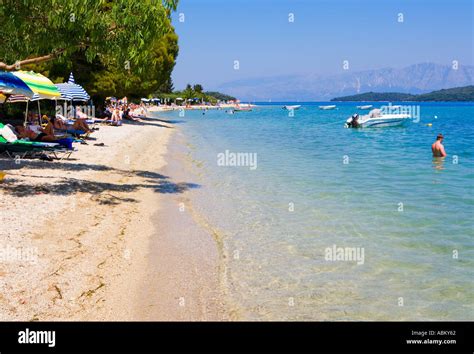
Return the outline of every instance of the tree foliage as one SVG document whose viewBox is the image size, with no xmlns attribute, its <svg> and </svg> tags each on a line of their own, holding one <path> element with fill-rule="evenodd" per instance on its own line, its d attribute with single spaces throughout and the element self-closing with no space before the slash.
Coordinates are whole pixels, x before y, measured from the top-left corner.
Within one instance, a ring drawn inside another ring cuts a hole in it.
<svg viewBox="0 0 474 354">
<path fill-rule="evenodd" d="M 169 101 L 174 101 L 178 98 L 182 98 L 185 99 L 187 104 L 192 103 L 190 104 L 196 103 L 207 102 L 215 104 L 219 101 L 225 101 L 236 100 L 236 98 L 222 93 L 216 92 L 205 92 L 203 86 L 200 84 L 196 84 L 192 86 L 191 84 L 187 84 L 184 90 L 180 91 L 175 91 L 171 93 L 155 92 L 155 94 L 149 95 L 150 99 L 152 96 L 165 99 Z"/>
<path fill-rule="evenodd" d="M 169 17 L 171 11 L 176 9 L 177 0 L 146 0 L 140 1 L 118 0 L 0 0 L 0 69 L 16 70 L 15 63 L 22 65 L 52 60 L 66 60 L 78 52 L 82 52 L 89 63 L 98 58 L 107 66 L 112 65 L 123 66 L 133 73 L 141 74 L 149 68 L 149 64 L 154 60 L 153 52 L 146 49 L 154 40 L 172 32 Z"/>
<path fill-rule="evenodd" d="M 77 82 L 83 86 L 98 103 L 107 96 L 118 96 L 141 97 L 146 96 L 151 92 L 172 92 L 173 88 L 171 77 L 178 51 L 178 38 L 171 23 L 170 14 L 177 7 L 177 0 L 144 0 L 140 1 L 120 0 L 0 0 L 0 70 L 18 70 L 14 63 L 19 62 L 22 69 L 32 70 L 43 73 L 55 82 L 67 81 L 70 71 L 74 73 Z"/>
</svg>

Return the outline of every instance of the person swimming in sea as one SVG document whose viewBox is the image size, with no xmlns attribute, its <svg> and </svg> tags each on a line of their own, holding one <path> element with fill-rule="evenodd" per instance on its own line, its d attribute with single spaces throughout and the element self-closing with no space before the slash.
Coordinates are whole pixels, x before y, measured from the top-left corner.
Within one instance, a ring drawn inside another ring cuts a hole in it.
<svg viewBox="0 0 474 354">
<path fill-rule="evenodd" d="M 442 144 L 444 137 L 442 134 L 438 134 L 437 139 L 432 145 L 432 149 L 433 157 L 446 157 L 447 155 L 444 148 L 443 144 Z"/>
</svg>

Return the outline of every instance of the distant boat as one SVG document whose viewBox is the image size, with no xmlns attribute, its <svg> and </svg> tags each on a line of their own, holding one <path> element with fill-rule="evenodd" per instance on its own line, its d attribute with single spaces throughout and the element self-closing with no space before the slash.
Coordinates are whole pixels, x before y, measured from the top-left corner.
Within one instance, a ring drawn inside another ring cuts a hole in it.
<svg viewBox="0 0 474 354">
<path fill-rule="evenodd" d="M 324 106 L 319 106 L 319 109 L 324 110 L 331 110 L 336 108 L 336 105 L 326 105 Z"/>
<path fill-rule="evenodd" d="M 291 110 L 296 110 L 300 108 L 302 106 L 300 105 L 287 105 L 282 107 L 284 108 L 282 109 Z"/>
<path fill-rule="evenodd" d="M 365 109 L 370 109 L 374 106 L 372 105 L 364 105 L 360 106 L 357 106 L 358 109 L 367 110 Z"/>
<path fill-rule="evenodd" d="M 235 109 L 234 107 L 234 112 L 238 112 L 241 111 L 243 112 L 248 111 L 252 111 L 252 109 L 250 108 L 244 107 L 246 108 L 242 107 L 236 107 Z"/>
</svg>

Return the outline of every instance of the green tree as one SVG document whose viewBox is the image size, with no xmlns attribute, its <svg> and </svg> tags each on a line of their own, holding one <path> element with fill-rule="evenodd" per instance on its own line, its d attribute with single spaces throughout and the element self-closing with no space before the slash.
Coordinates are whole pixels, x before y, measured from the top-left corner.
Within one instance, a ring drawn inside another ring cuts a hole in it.
<svg viewBox="0 0 474 354">
<path fill-rule="evenodd" d="M 186 89 L 182 91 L 182 95 L 184 99 L 191 99 L 195 97 L 195 93 L 190 84 L 187 84 Z"/>
<path fill-rule="evenodd" d="M 148 50 L 150 44 L 168 34 L 173 32 L 169 19 L 171 11 L 176 9 L 178 0 L 146 1 L 109 0 L 0 0 L 0 70 L 14 70 L 28 64 L 35 64 L 53 60 L 64 61 L 81 51 L 89 63 L 99 59 L 104 66 L 113 65 L 120 69 L 133 73 L 142 74 L 148 70 L 152 62 L 157 60 L 153 50 Z"/>
<path fill-rule="evenodd" d="M 195 84 L 193 87 L 193 89 L 196 93 L 201 94 L 203 91 L 203 86 L 199 84 Z"/>
<path fill-rule="evenodd" d="M 177 36 L 173 33 L 169 33 L 161 38 L 157 38 L 153 43 L 150 43 L 149 50 L 153 55 L 154 59 L 150 62 L 147 71 L 141 75 L 121 69 L 114 65 L 106 65 L 102 61 L 90 63 L 87 62 L 83 55 L 78 54 L 72 62 L 70 70 L 77 74 L 76 81 L 81 83 L 92 96 L 96 100 L 101 100 L 107 96 L 116 96 L 121 97 L 126 96 L 132 98 L 146 97 L 153 92 L 172 92 L 171 74 L 175 64 L 175 60 L 178 53 Z M 58 76 L 68 77 L 69 72 L 67 71 Z M 63 68 L 60 64 L 54 65 Z M 50 73 L 54 73 L 53 69 Z"/>
</svg>

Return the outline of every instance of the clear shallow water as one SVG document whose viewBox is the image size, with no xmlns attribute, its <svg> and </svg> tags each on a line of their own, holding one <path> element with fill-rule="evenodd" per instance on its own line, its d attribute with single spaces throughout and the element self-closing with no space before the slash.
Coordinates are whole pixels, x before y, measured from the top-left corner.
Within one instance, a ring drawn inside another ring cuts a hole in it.
<svg viewBox="0 0 474 354">
<path fill-rule="evenodd" d="M 473 226 L 474 138 L 474 104 L 421 104 L 421 122 L 401 127 L 358 130 L 343 129 L 344 120 L 355 110 L 356 103 L 338 104 L 338 110 L 322 111 L 314 105 L 303 105 L 292 118 L 279 106 L 261 106 L 251 111 L 228 115 L 224 111 L 188 112 L 181 118 L 177 112 L 166 113 L 182 128 L 189 144 L 189 158 L 202 188 L 194 192 L 196 208 L 222 235 L 228 256 L 226 263 L 230 296 L 242 319 L 277 320 L 474 320 L 474 230 Z M 258 168 L 218 166 L 216 155 L 225 151 L 257 153 Z M 334 246 L 364 248 L 364 263 L 359 265 L 353 261 L 330 262 L 325 259 L 326 248 Z M 444 161 L 434 161 L 429 148 L 439 132 L 443 132 L 448 156 Z M 453 259 L 454 249 L 459 253 L 459 259 Z"/>
</svg>

